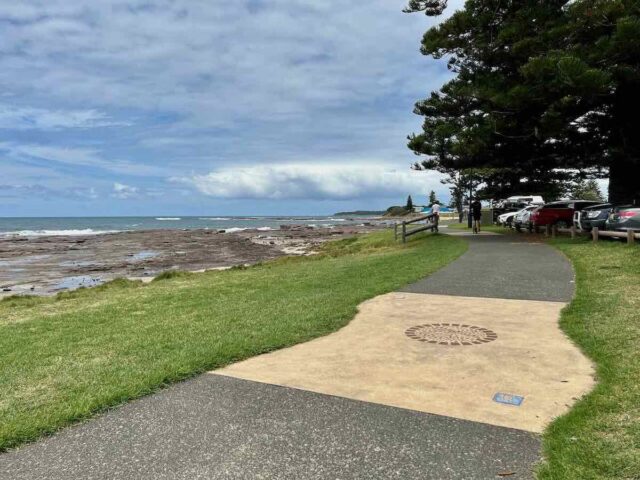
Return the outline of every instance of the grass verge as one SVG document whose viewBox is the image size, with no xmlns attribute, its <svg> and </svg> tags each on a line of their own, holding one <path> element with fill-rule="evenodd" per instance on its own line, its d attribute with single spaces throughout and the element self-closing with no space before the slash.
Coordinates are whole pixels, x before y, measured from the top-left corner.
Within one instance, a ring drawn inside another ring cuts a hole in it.
<svg viewBox="0 0 640 480">
<path fill-rule="evenodd" d="M 149 393 L 165 385 L 232 362 L 325 335 L 345 325 L 356 313 L 357 305 L 368 298 L 394 290 L 444 266 L 466 250 L 466 243 L 456 238 L 438 235 L 413 236 L 405 246 L 395 242 L 390 231 L 325 244 L 321 255 L 314 257 L 285 258 L 249 268 L 193 274 L 165 275 L 161 280 L 145 284 L 120 279 L 99 287 L 61 294 L 53 298 L 8 298 L 0 303 L 0 452 L 107 408 Z"/>
<path fill-rule="evenodd" d="M 559 239 L 551 243 L 571 258 L 576 272 L 577 292 L 574 301 L 562 312 L 561 327 L 597 365 L 598 386 L 567 414 L 551 424 L 544 434 L 544 453 L 547 461 L 538 470 L 538 479 L 640 479 L 640 248 L 627 246 L 619 242 L 601 242 L 594 244 L 586 240 Z"/>
</svg>

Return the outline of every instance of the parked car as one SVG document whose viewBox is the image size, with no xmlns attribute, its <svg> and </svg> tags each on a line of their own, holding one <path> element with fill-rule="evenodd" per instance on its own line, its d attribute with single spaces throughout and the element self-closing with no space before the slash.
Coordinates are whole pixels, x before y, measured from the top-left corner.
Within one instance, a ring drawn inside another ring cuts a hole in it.
<svg viewBox="0 0 640 480">
<path fill-rule="evenodd" d="M 513 224 L 514 228 L 518 231 L 525 229 L 532 230 L 533 226 L 531 222 L 531 214 L 541 206 L 535 205 L 530 205 L 521 210 L 517 212 L 513 220 Z"/>
<path fill-rule="evenodd" d="M 513 215 L 529 205 L 534 205 L 539 206 L 545 204 L 542 196 L 528 195 L 523 196 L 512 196 L 506 199 L 495 201 L 493 205 L 493 222 L 505 226 L 512 226 L 513 219 Z"/>
<path fill-rule="evenodd" d="M 580 211 L 588 207 L 602 202 L 583 200 L 569 200 L 567 201 L 559 201 L 546 204 L 536 210 L 532 213 L 530 222 L 532 226 L 558 225 L 560 227 L 567 227 L 573 224 L 573 219 L 575 211 Z"/>
<path fill-rule="evenodd" d="M 606 230 L 623 231 L 631 230 L 640 232 L 640 207 L 626 206 L 617 206 L 619 207 L 614 207 L 606 221 Z"/>
<path fill-rule="evenodd" d="M 605 229 L 605 224 L 609 216 L 613 209 L 613 205 L 609 203 L 604 203 L 586 207 L 581 210 L 576 210 L 574 213 L 574 224 L 578 230 L 589 232 L 595 227 L 601 229 Z"/>
<path fill-rule="evenodd" d="M 497 219 L 498 224 L 505 227 L 512 227 L 514 218 L 518 212 L 519 211 L 512 211 L 514 212 L 509 212 L 499 215 Z"/>
</svg>

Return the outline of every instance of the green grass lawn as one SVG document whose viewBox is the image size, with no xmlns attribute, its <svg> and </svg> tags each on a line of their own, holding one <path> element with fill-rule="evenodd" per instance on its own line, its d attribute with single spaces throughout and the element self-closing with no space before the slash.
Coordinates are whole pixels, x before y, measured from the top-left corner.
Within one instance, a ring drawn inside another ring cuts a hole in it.
<svg viewBox="0 0 640 480">
<path fill-rule="evenodd" d="M 165 385 L 229 363 L 327 334 L 345 325 L 355 315 L 357 305 L 366 299 L 391 291 L 434 271 L 461 255 L 466 249 L 466 243 L 458 239 L 439 235 L 412 236 L 406 246 L 396 242 L 389 231 L 326 244 L 318 257 L 286 258 L 249 268 L 199 274 L 172 274 L 146 285 L 120 280 L 100 287 L 62 294 L 54 298 L 8 298 L 0 303 L 0 452 L 109 407 L 149 393 Z"/>
<path fill-rule="evenodd" d="M 568 414 L 555 421 L 546 431 L 544 437 L 544 451 L 547 461 L 539 470 L 539 479 L 640 479 L 640 248 L 617 242 L 602 241 L 595 244 L 587 240 L 559 239 L 551 242 L 569 257 L 574 265 L 577 277 L 577 292 L 574 301 L 562 312 L 561 325 L 564 330 L 596 364 L 598 384 L 594 391 L 577 404 Z"/>
</svg>

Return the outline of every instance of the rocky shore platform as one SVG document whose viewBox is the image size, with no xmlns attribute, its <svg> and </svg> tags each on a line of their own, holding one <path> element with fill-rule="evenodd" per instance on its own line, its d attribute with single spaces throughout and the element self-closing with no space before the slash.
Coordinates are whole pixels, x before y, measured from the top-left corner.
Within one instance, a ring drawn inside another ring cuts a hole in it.
<svg viewBox="0 0 640 480">
<path fill-rule="evenodd" d="M 321 228 L 299 225 L 284 225 L 278 230 L 248 230 L 228 232 L 221 230 L 161 230 L 129 231 L 96 235 L 74 236 L 44 236 L 32 237 L 16 236 L 0 237 L 0 298 L 17 294 L 48 295 L 81 287 L 95 286 L 110 280 L 123 277 L 151 281 L 156 275 L 169 270 L 201 271 L 211 269 L 222 269 L 240 265 L 247 265 L 287 255 L 310 255 L 323 242 L 378 230 L 385 227 L 385 222 L 374 221 L 355 226 Z"/>
</svg>

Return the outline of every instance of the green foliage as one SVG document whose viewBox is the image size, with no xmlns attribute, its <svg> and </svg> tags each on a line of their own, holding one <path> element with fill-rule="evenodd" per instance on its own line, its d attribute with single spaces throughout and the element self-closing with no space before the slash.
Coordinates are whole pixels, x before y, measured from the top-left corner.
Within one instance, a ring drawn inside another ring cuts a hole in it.
<svg viewBox="0 0 640 480">
<path fill-rule="evenodd" d="M 411 195 L 409 195 L 407 199 L 406 205 L 405 208 L 407 211 L 412 212 L 413 210 L 413 203 Z"/>
<path fill-rule="evenodd" d="M 443 12 L 447 5 L 447 0 L 409 0 L 408 6 L 404 11 L 408 13 L 411 12 L 424 11 L 428 15 L 438 15 Z"/>
<path fill-rule="evenodd" d="M 407 210 L 405 206 L 391 206 L 393 207 L 389 207 L 383 216 L 390 217 L 398 217 L 405 216 L 411 213 L 409 210 Z"/>
<path fill-rule="evenodd" d="M 192 273 L 186 271 L 176 270 L 169 270 L 163 272 L 155 277 L 151 282 L 156 282 L 178 278 L 183 278 L 188 277 L 192 275 Z"/>
<path fill-rule="evenodd" d="M 571 198 L 576 199 L 590 200 L 597 201 L 604 201 L 604 198 L 596 181 L 592 179 L 590 180 L 584 180 L 580 181 L 574 185 L 571 189 Z"/>
<path fill-rule="evenodd" d="M 610 200 L 625 203 L 640 199 L 640 115 L 640 6 L 637 0 L 559 0 L 512 2 L 496 0 L 467 0 L 463 8 L 424 34 L 421 52 L 434 58 L 447 58 L 448 66 L 457 75 L 428 98 L 416 103 L 415 113 L 424 117 L 422 132 L 409 136 L 409 146 L 416 154 L 429 156 L 423 167 L 446 172 L 470 169 L 490 169 L 485 195 L 495 197 L 524 192 L 554 198 L 563 194 L 563 185 L 585 176 L 610 176 Z M 423 11 L 429 15 L 439 15 L 447 2 L 416 2 L 410 2 L 407 11 Z"/>
</svg>

